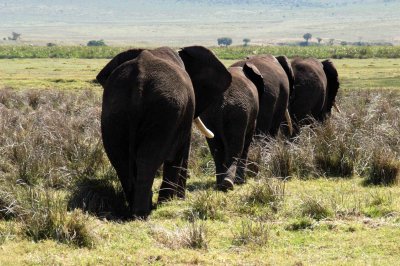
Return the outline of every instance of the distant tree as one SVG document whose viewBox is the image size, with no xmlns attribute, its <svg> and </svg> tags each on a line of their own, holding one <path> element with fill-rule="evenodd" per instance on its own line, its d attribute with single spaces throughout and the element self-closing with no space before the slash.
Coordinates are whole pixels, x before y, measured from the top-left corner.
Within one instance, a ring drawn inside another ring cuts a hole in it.
<svg viewBox="0 0 400 266">
<path fill-rule="evenodd" d="M 248 38 L 244 38 L 243 41 L 244 45 L 242 46 L 248 46 L 248 42 L 249 44 L 251 40 Z"/>
<path fill-rule="evenodd" d="M 16 41 L 20 39 L 21 34 L 14 32 L 12 32 L 12 37 L 8 37 L 8 40 L 11 40 Z"/>
<path fill-rule="evenodd" d="M 323 39 L 319 37 L 317 37 L 318 44 L 320 44 Z"/>
<path fill-rule="evenodd" d="M 329 38 L 328 44 L 332 46 L 334 43 L 335 39 L 331 38 L 330 40 Z"/>
<path fill-rule="evenodd" d="M 105 42 L 103 41 L 105 40 L 90 40 L 87 44 L 87 46 L 106 46 Z"/>
<path fill-rule="evenodd" d="M 47 43 L 46 46 L 49 47 L 53 47 L 58 45 L 54 43 L 49 42 L 51 43 Z"/>
<path fill-rule="evenodd" d="M 303 35 L 304 40 L 305 38 L 306 44 L 307 46 L 309 41 L 312 37 L 312 34 L 311 33 L 307 33 Z"/>
<path fill-rule="evenodd" d="M 345 41 L 341 41 L 341 43 L 339 43 L 343 46 L 346 46 L 348 43 Z"/>
<path fill-rule="evenodd" d="M 218 38 L 217 41 L 219 46 L 224 46 L 226 47 L 232 44 L 232 39 L 228 37 L 220 37 L 222 38 Z"/>
</svg>

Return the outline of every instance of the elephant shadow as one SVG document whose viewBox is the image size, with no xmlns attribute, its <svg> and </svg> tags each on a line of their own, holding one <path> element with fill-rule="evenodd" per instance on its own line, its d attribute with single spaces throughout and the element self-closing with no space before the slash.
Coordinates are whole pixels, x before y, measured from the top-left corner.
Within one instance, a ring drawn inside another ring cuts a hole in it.
<svg viewBox="0 0 400 266">
<path fill-rule="evenodd" d="M 84 178 L 79 180 L 75 186 L 75 187 L 68 202 L 68 210 L 80 209 L 93 215 L 99 218 L 104 218 L 108 220 L 121 221 L 126 221 L 130 219 L 128 205 L 125 199 L 123 191 L 118 181 L 117 180 Z"/>
</svg>

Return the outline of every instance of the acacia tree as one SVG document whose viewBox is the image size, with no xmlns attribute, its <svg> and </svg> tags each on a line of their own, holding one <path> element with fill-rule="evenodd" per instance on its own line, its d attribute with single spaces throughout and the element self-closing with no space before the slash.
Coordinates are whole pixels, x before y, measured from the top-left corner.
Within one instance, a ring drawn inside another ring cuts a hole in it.
<svg viewBox="0 0 400 266">
<path fill-rule="evenodd" d="M 304 40 L 305 38 L 306 44 L 307 46 L 309 44 L 309 40 L 312 38 L 312 34 L 311 33 L 307 33 L 303 35 Z"/>
<path fill-rule="evenodd" d="M 248 46 L 248 44 L 251 40 L 248 38 L 244 38 L 243 41 L 244 45 L 242 46 Z"/>
<path fill-rule="evenodd" d="M 317 38 L 318 44 L 320 44 L 322 40 L 323 39 L 319 37 Z"/>
<path fill-rule="evenodd" d="M 226 47 L 232 44 L 232 39 L 228 37 L 221 37 L 223 38 L 218 38 L 217 41 L 219 46 L 224 46 Z"/>
</svg>

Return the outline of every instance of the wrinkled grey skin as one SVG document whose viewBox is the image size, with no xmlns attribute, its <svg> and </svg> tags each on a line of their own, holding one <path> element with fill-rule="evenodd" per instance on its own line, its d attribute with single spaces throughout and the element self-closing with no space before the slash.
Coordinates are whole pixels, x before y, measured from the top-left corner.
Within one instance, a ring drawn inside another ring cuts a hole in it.
<svg viewBox="0 0 400 266">
<path fill-rule="evenodd" d="M 164 170 L 163 181 L 159 196 L 159 203 L 174 196 L 184 197 L 185 191 L 192 122 L 194 118 L 204 110 L 212 100 L 222 94 L 229 86 L 231 82 L 231 76 L 224 66 L 207 48 L 196 46 L 183 48 L 178 54 L 170 48 L 164 47 L 153 50 L 137 49 L 131 50 L 121 53 L 111 60 L 98 74 L 97 79 L 104 89 L 101 119 L 102 138 L 106 153 L 111 163 L 116 170 L 121 183 L 133 217 L 147 217 L 152 208 L 152 186 L 157 169 L 164 163 Z"/>
<path fill-rule="evenodd" d="M 204 113 L 200 116 L 204 123 L 215 135 L 213 139 L 207 139 L 208 144 L 215 163 L 216 173 L 217 187 L 222 190 L 233 189 L 233 183 L 244 183 L 244 175 L 248 152 L 255 131 L 259 105 L 259 92 L 262 93 L 264 86 L 262 76 L 254 65 L 247 63 L 242 67 L 231 67 L 228 69 L 232 76 L 232 82 L 230 86 L 218 100 L 208 107 Z"/>
<path fill-rule="evenodd" d="M 292 61 L 292 68 L 295 76 L 294 91 L 291 96 L 289 111 L 294 122 L 295 134 L 299 133 L 299 126 L 309 124 L 314 120 L 322 122 L 331 114 L 331 110 L 336 98 L 337 93 L 340 85 L 338 77 L 338 73 L 334 65 L 329 59 L 321 62 L 318 59 L 310 58 L 305 59 L 297 58 Z"/>
<path fill-rule="evenodd" d="M 289 96 L 293 86 L 293 73 L 289 62 L 285 56 L 275 57 L 271 55 L 259 55 L 257 56 L 252 56 L 233 64 L 232 66 L 242 66 L 247 62 L 252 63 L 260 72 L 263 78 L 264 90 L 259 102 L 259 112 L 257 120 L 256 134 L 268 135 L 273 137 L 276 136 L 281 127 L 290 123 L 285 117 L 285 112 L 288 108 Z M 289 131 L 286 128 L 285 131 Z"/>
</svg>

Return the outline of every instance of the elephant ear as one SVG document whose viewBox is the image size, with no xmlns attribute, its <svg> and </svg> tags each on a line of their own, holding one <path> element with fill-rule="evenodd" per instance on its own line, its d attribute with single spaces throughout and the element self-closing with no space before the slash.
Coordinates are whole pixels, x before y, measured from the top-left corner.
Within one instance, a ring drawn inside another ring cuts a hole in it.
<svg viewBox="0 0 400 266">
<path fill-rule="evenodd" d="M 285 56 L 277 56 L 276 58 L 286 73 L 289 83 L 289 89 L 290 95 L 292 95 L 294 91 L 294 80 L 295 78 L 293 70 L 289 61 L 287 57 Z"/>
<path fill-rule="evenodd" d="M 111 74 L 116 68 L 122 64 L 127 61 L 132 60 L 139 56 L 140 54 L 144 49 L 132 49 L 125 51 L 117 55 L 100 71 L 96 78 L 99 83 L 104 87 L 107 81 Z"/>
<path fill-rule="evenodd" d="M 186 71 L 190 77 L 193 85 L 196 99 L 195 118 L 201 114 L 215 99 L 228 89 L 231 83 L 232 79 L 231 75 L 226 68 L 211 51 L 204 47 L 200 46 L 192 46 L 183 48 L 179 51 L 179 55 L 184 63 Z"/>
<path fill-rule="evenodd" d="M 330 112 L 333 105 L 334 105 L 336 96 L 339 89 L 340 85 L 337 69 L 336 68 L 331 60 L 324 60 L 326 61 L 322 61 L 323 68 L 327 79 L 327 92 L 326 109 L 329 113 Z"/>
<path fill-rule="evenodd" d="M 253 64 L 249 62 L 246 62 L 243 67 L 243 71 L 247 78 L 251 80 L 256 87 L 258 92 L 259 98 L 263 95 L 265 87 L 265 86 L 262 74 L 260 72 L 257 67 Z"/>
</svg>

